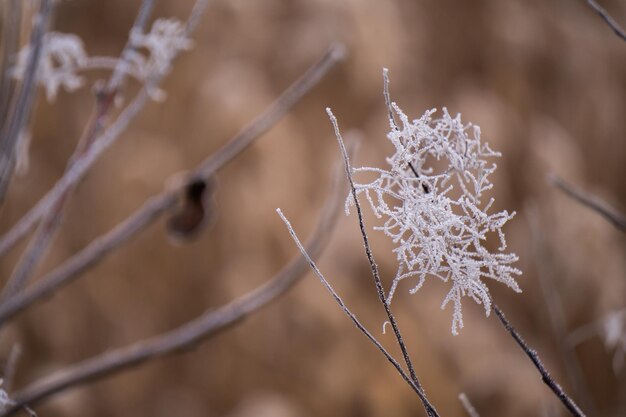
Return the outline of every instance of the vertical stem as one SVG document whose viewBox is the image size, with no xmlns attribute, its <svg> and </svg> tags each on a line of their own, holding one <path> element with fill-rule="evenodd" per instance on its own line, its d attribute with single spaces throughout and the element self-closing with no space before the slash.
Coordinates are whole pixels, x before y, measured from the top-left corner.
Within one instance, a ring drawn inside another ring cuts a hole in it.
<svg viewBox="0 0 626 417">
<path fill-rule="evenodd" d="M 506 318 L 498 306 L 494 302 L 493 308 L 500 322 L 530 359 L 541 375 L 543 381 L 553 392 L 559 399 L 571 414 L 576 417 L 585 417 L 585 415 L 575 402 L 568 396 L 557 382 L 552 377 L 541 361 L 537 352 L 529 347 L 521 336 Z"/>
</svg>

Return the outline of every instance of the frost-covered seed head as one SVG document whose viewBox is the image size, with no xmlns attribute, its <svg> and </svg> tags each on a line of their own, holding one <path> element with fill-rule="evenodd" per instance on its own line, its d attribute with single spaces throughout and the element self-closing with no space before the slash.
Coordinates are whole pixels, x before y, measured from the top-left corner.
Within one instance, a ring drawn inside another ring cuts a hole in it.
<svg viewBox="0 0 626 417">
<path fill-rule="evenodd" d="M 463 326 L 461 299 L 465 295 L 484 306 L 487 316 L 491 309 L 491 299 L 484 278 L 489 278 L 505 284 L 517 292 L 522 292 L 514 278 L 522 272 L 511 265 L 519 259 L 514 253 L 505 253 L 507 243 L 501 227 L 516 214 L 505 211 L 488 213 L 494 199 L 485 200 L 484 193 L 493 187 L 489 177 L 497 167 L 487 159 L 501 156 L 481 140 L 480 127 L 463 123 L 459 114 L 453 118 L 445 107 L 439 117 L 435 117 L 436 109 L 428 110 L 418 119 L 411 121 L 395 103 L 389 103 L 390 129 L 387 137 L 396 150 L 387 160 L 388 169 L 366 167 L 354 168 L 353 173 L 357 178 L 355 185 L 357 195 L 364 195 L 376 216 L 384 222 L 374 230 L 381 230 L 392 239 L 399 266 L 387 298 L 390 303 L 399 283 L 408 278 L 418 279 L 410 293 L 416 293 L 428 277 L 436 277 L 452 285 L 442 304 L 443 309 L 449 302 L 453 303 L 452 333 L 456 335 Z M 484 245 L 489 234 L 497 234 L 501 245 L 496 253 L 490 252 Z M 374 181 L 358 183 L 359 174 L 374 175 Z M 355 203 L 351 194 L 346 200 L 346 212 Z"/>
</svg>

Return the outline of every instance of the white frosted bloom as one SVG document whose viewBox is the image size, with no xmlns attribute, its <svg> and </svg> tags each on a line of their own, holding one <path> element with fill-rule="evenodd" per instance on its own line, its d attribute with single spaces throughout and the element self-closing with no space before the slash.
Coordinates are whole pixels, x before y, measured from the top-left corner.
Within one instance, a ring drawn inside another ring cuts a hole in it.
<svg viewBox="0 0 626 417">
<path fill-rule="evenodd" d="M 49 32 L 44 35 L 41 52 L 39 67 L 37 71 L 37 82 L 45 87 L 48 101 L 55 101 L 60 86 L 71 92 L 83 86 L 84 79 L 76 73 L 87 60 L 82 40 L 76 35 L 57 32 Z M 13 76 L 18 79 L 23 79 L 30 56 L 31 48 L 29 43 L 18 53 L 16 65 L 13 69 Z"/>
<path fill-rule="evenodd" d="M 143 73 L 146 78 L 151 74 L 156 73 L 162 75 L 166 74 L 170 71 L 172 60 L 179 51 L 192 49 L 193 45 L 193 41 L 187 37 L 184 23 L 175 19 L 157 19 L 153 24 L 150 32 L 146 34 L 136 31 L 132 31 L 130 35 L 131 42 L 135 48 L 144 48 L 148 50 L 150 56 L 146 57 L 138 53 L 131 55 L 131 62 Z"/>
<path fill-rule="evenodd" d="M 452 117 L 445 107 L 439 119 L 434 117 L 436 110 L 428 110 L 421 118 L 411 121 L 394 102 L 389 110 L 400 120 L 399 126 L 390 118 L 391 131 L 386 136 L 395 148 L 395 153 L 387 159 L 388 169 L 365 167 L 352 169 L 357 181 L 355 185 L 357 193 L 365 196 L 375 215 L 384 222 L 375 228 L 390 237 L 396 246 L 394 250 L 399 266 L 386 300 L 391 302 L 399 283 L 409 277 L 418 280 L 410 292 L 416 293 L 428 277 L 436 277 L 452 285 L 442 304 L 442 309 L 451 301 L 454 308 L 451 333 L 456 334 L 463 325 L 461 298 L 466 296 L 483 305 L 488 316 L 491 309 L 491 299 L 484 278 L 488 278 L 505 284 L 517 292 L 521 291 L 514 278 L 520 271 L 511 265 L 519 259 L 515 254 L 505 252 L 506 244 L 502 226 L 515 215 L 506 211 L 488 213 L 494 199 L 484 201 L 483 194 L 493 186 L 488 177 L 497 167 L 486 159 L 501 156 L 481 140 L 480 127 L 470 124 L 463 124 L 459 115 Z M 484 245 L 489 234 L 496 234 L 501 242 L 498 251 L 492 254 Z M 358 183 L 359 173 L 375 177 L 372 181 Z M 346 202 L 346 211 L 354 202 L 350 195 Z"/>
</svg>

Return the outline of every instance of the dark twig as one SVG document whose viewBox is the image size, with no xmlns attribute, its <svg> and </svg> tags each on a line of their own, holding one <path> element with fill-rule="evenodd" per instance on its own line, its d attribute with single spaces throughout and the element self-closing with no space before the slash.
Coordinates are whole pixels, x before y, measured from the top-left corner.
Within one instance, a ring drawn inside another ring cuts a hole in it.
<svg viewBox="0 0 626 417">
<path fill-rule="evenodd" d="M 15 394 L 13 407 L 0 416 L 4 417 L 16 413 L 24 404 L 33 405 L 66 390 L 112 374 L 120 372 L 157 358 L 184 351 L 234 325 L 274 300 L 293 286 L 307 271 L 310 259 L 299 255 L 285 267 L 270 281 L 216 310 L 210 309 L 198 318 L 164 334 L 121 348 L 115 349 L 58 371 L 33 383 Z M 319 256 L 326 246 L 338 216 L 343 188 L 337 175 L 322 213 L 314 231 L 307 244 L 307 250 L 315 257 Z"/>
<path fill-rule="evenodd" d="M 69 283 L 78 276 L 153 222 L 162 214 L 174 206 L 184 184 L 180 188 L 165 191 L 147 200 L 138 210 L 109 232 L 92 242 L 88 246 L 28 288 L 18 293 L 0 305 L 0 325 L 28 307 L 34 302 L 52 294 L 63 286 Z M 332 69 L 344 55 L 343 45 L 333 45 L 320 60 L 311 67 L 278 98 L 268 109 L 244 128 L 220 149 L 209 157 L 191 173 L 190 177 L 207 179 L 220 169 L 267 131 L 278 121 Z"/>
<path fill-rule="evenodd" d="M 581 204 L 586 206 L 599 214 L 614 225 L 618 229 L 623 232 L 626 232 L 626 217 L 605 202 L 594 196 L 572 186 L 551 173 L 547 178 L 549 183 L 558 188 L 570 197 Z"/>
<path fill-rule="evenodd" d="M 343 311 L 352 321 L 355 325 L 370 341 L 387 359 L 394 367 L 404 380 L 415 392 L 424 404 L 430 404 L 421 388 L 416 385 L 412 378 L 407 375 L 401 366 L 382 345 L 363 325 L 349 309 L 343 301 L 323 275 L 313 260 L 302 245 L 291 225 L 280 209 L 276 209 L 279 215 L 285 224 L 292 238 L 302 254 L 315 274 Z M 434 413 L 434 408 L 430 407 Z"/>
<path fill-rule="evenodd" d="M 410 376 L 416 387 L 422 391 L 424 400 L 423 403 L 428 416 L 438 416 L 437 412 L 427 399 L 415 371 L 395 318 L 387 301 L 380 277 L 379 271 L 369 244 L 369 240 L 366 231 L 361 208 L 352 176 L 352 170 L 347 152 L 335 117 L 329 109 L 326 110 L 332 122 L 344 161 L 346 175 L 348 179 L 353 200 L 355 204 L 357 212 L 360 231 L 363 239 L 365 250 L 380 301 L 384 308 L 403 356 L 405 362 L 408 368 Z"/>
<path fill-rule="evenodd" d="M 626 41 L 626 34 L 620 26 L 610 15 L 607 11 L 594 0 L 587 0 L 588 5 L 593 8 L 596 13 L 604 20 L 617 36 L 621 38 L 622 40 Z"/>
<path fill-rule="evenodd" d="M 497 305 L 493 302 L 493 310 L 503 326 L 530 359 L 541 375 L 543 381 L 559 399 L 572 415 L 578 417 L 585 417 L 585 415 L 573 400 L 568 396 L 557 382 L 552 377 L 541 361 L 537 352 L 529 347 L 521 336 L 506 318 L 504 314 Z"/>
</svg>

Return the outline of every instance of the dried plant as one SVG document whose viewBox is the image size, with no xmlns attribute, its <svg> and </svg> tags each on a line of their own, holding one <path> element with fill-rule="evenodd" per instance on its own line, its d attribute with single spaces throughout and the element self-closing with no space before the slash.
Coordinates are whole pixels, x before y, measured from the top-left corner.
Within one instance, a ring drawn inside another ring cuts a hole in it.
<svg viewBox="0 0 626 417">
<path fill-rule="evenodd" d="M 0 304 L 0 326 L 36 302 L 85 274 L 89 269 L 161 216 L 175 207 L 179 199 L 187 197 L 190 184 L 208 184 L 216 172 L 238 155 L 282 118 L 298 101 L 320 82 L 328 71 L 344 57 L 343 45 L 332 45 L 324 56 L 307 71 L 256 119 L 243 129 L 229 142 L 199 165 L 184 179 L 151 198 L 133 214 L 40 279 L 34 285 L 24 288 L 29 278 L 43 258 L 54 234 L 61 225 L 66 204 L 76 186 L 106 149 L 113 145 L 149 99 L 162 100 L 165 96 L 158 83 L 172 70 L 174 60 L 180 52 L 189 50 L 193 44 L 191 36 L 207 4 L 207 0 L 197 0 L 186 23 L 171 19 L 156 19 L 149 31 L 145 31 L 154 5 L 154 0 L 144 0 L 130 32 L 128 42 L 119 58 L 88 56 L 81 39 L 77 35 L 46 31 L 52 6 L 51 1 L 43 0 L 36 16 L 31 42 L 18 53 L 15 66 L 2 69 L 2 82 L 11 77 L 19 81 L 20 87 L 12 108 L 2 114 L 4 118 L 0 140 L 0 184 L 8 184 L 15 166 L 16 152 L 32 103 L 30 99 L 37 84 L 45 88 L 48 100 L 53 101 L 61 87 L 71 92 L 84 84 L 80 71 L 95 69 L 108 69 L 112 71 L 109 81 L 95 85 L 95 108 L 63 176 L 45 197 L 7 232 L 0 239 L 1 257 L 33 228 L 37 228 L 3 289 Z M 212 336 L 258 310 L 290 289 L 306 271 L 306 264 L 301 256 L 286 266 L 274 279 L 218 309 L 211 308 L 204 314 L 168 332 L 123 348 L 114 349 L 51 373 L 14 392 L 0 391 L 0 416 L 7 416 L 23 410 L 31 412 L 29 406 L 71 388 L 162 356 L 179 352 Z M 308 246 L 314 254 L 320 254 L 333 228 L 339 200 L 339 186 L 334 186 L 326 208 Z M 111 123 L 107 118 L 115 105 L 122 105 L 121 94 L 128 74 L 143 86 Z"/>
</svg>

